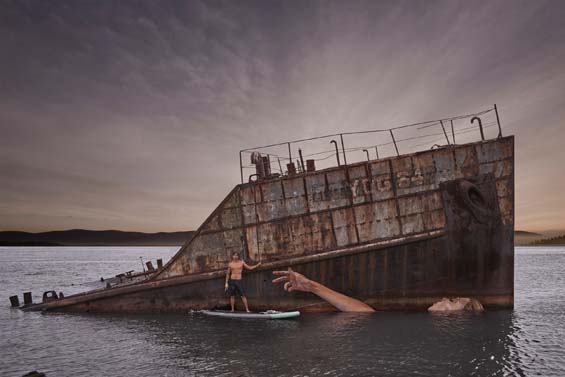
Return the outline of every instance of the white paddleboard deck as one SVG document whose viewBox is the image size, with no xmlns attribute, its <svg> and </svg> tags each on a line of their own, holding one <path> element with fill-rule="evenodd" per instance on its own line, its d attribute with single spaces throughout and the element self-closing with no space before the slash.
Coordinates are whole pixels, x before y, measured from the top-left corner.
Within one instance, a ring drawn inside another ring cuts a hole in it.
<svg viewBox="0 0 565 377">
<path fill-rule="evenodd" d="M 300 314 L 300 311 L 282 312 L 271 310 L 264 312 L 255 313 L 237 312 L 226 311 L 216 310 L 202 310 L 201 313 L 206 315 L 219 317 L 230 318 L 258 319 L 285 319 L 298 317 Z"/>
</svg>

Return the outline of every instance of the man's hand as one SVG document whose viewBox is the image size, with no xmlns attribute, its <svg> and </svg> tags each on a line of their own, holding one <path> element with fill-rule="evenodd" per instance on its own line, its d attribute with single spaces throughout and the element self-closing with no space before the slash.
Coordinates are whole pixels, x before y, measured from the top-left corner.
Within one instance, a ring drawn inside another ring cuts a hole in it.
<svg viewBox="0 0 565 377">
<path fill-rule="evenodd" d="M 225 283 L 225 290 L 227 293 L 228 287 L 228 283 Z"/>
<path fill-rule="evenodd" d="M 296 291 L 312 292 L 314 287 L 315 283 L 301 274 L 296 272 L 289 268 L 288 271 L 273 271 L 273 275 L 281 276 L 271 281 L 274 283 L 280 283 L 285 282 L 284 289 L 289 292 Z"/>
</svg>

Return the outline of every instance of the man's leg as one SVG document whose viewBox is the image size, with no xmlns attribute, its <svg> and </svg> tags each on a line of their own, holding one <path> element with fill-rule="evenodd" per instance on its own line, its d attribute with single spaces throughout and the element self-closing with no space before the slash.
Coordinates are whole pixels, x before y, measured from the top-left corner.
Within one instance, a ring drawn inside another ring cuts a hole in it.
<svg viewBox="0 0 565 377">
<path fill-rule="evenodd" d="M 246 312 L 250 312 L 248 305 L 248 302 L 246 297 L 245 296 L 241 296 L 243 302 L 246 310 Z"/>
<path fill-rule="evenodd" d="M 230 296 L 231 312 L 234 312 L 235 300 L 235 296 Z"/>
</svg>

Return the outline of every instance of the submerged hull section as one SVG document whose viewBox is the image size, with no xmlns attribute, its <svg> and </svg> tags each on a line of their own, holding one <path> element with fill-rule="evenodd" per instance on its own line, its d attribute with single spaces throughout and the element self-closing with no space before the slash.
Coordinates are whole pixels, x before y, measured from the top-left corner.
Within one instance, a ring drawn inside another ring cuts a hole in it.
<svg viewBox="0 0 565 377">
<path fill-rule="evenodd" d="M 54 302 L 32 306 L 28 310 L 45 310 L 139 312 L 167 312 L 217 308 L 227 305 L 229 301 L 223 290 L 224 270 L 233 251 L 240 251 L 248 261 L 262 261 L 263 267 L 243 276 L 251 306 L 256 310 L 332 310 L 313 295 L 299 292 L 287 293 L 271 283 L 273 270 L 292 268 L 336 290 L 363 300 L 377 309 L 423 309 L 444 296 L 472 296 L 487 304 L 510 308 L 513 304 L 514 151 L 513 136 L 483 142 L 448 147 L 391 158 L 365 162 L 282 178 L 236 186 L 172 260 L 146 282 L 73 296 Z"/>
<path fill-rule="evenodd" d="M 332 255 L 322 256 L 309 261 L 298 260 L 294 263 L 245 274 L 243 280 L 252 310 L 276 310 L 327 311 L 333 309 L 314 295 L 300 292 L 286 293 L 280 286 L 271 284 L 273 269 L 283 269 L 288 266 L 334 289 L 362 300 L 379 310 L 418 310 L 423 309 L 445 296 L 468 296 L 475 297 L 488 306 L 512 306 L 513 296 L 503 284 L 485 280 L 486 276 L 493 276 L 495 280 L 504 281 L 504 276 L 494 276 L 502 272 L 498 262 L 484 258 L 481 265 L 468 266 L 468 258 L 454 258 L 448 248 L 449 238 L 445 233 L 434 235 L 426 235 L 419 241 L 400 242 L 397 246 L 380 245 L 369 250 L 363 249 Z M 67 311 L 98 312 L 183 312 L 229 306 L 229 299 L 223 291 L 224 276 L 220 273 L 197 276 L 173 279 L 140 285 L 135 293 L 131 287 L 108 290 L 98 297 L 77 297 L 74 305 L 70 297 L 58 303 L 65 305 L 58 308 L 51 303 L 51 309 Z"/>
</svg>

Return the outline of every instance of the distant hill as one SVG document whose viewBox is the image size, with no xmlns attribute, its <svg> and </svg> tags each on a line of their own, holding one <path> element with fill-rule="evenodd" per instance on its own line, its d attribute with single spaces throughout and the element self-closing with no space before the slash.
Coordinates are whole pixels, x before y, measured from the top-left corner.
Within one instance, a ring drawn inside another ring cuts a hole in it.
<svg viewBox="0 0 565 377">
<path fill-rule="evenodd" d="M 516 246 L 523 246 L 531 244 L 533 242 L 544 238 L 543 234 L 525 231 L 520 230 L 516 230 L 514 233 L 515 237 L 514 241 Z"/>
<path fill-rule="evenodd" d="M 551 245 L 560 246 L 564 245 L 565 247 L 565 234 L 562 235 L 543 239 L 534 241 L 529 244 L 535 246 Z"/>
<path fill-rule="evenodd" d="M 36 233 L 12 231 L 0 231 L 0 246 L 179 246 L 184 244 L 192 235 L 194 231 L 176 232 L 142 233 L 143 232 L 127 232 L 114 230 L 98 231 L 75 229 L 71 230 Z"/>
<path fill-rule="evenodd" d="M 174 232 L 145 233 L 141 232 L 129 232 L 113 230 L 99 231 L 72 229 L 74 230 L 57 231 L 34 233 L 14 231 L 0 231 L 0 246 L 180 246 L 190 239 L 194 231 Z M 517 230 L 515 233 L 515 244 L 519 246 L 522 245 L 565 245 L 565 234 L 554 236 L 550 238 L 546 235 L 532 232 Z"/>
<path fill-rule="evenodd" d="M 543 235 L 539 233 L 529 232 L 527 231 L 517 230 L 514 232 L 516 236 L 536 237 L 543 237 Z"/>
</svg>

